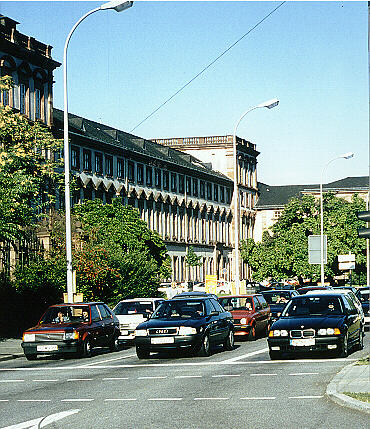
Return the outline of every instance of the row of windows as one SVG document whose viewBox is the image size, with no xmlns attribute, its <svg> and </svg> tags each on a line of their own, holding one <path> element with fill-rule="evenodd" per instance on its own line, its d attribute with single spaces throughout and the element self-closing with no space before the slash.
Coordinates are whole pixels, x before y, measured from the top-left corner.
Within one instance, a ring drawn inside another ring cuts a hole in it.
<svg viewBox="0 0 370 429">
<path fill-rule="evenodd" d="M 173 192 L 201 198 L 218 202 L 230 204 L 232 196 L 231 190 L 222 186 L 173 172 L 171 172 L 128 160 L 127 165 L 127 173 L 129 182 L 137 184 Z M 96 174 L 114 177 L 114 159 L 112 155 L 104 154 L 100 152 L 93 152 L 88 149 L 82 149 L 82 170 L 88 172 L 93 172 Z M 80 148 L 72 145 L 71 150 L 71 168 L 78 171 L 81 171 L 80 156 Z M 121 158 L 116 158 L 116 174 L 118 179 L 124 179 L 125 170 L 124 165 L 124 160 Z"/>
</svg>

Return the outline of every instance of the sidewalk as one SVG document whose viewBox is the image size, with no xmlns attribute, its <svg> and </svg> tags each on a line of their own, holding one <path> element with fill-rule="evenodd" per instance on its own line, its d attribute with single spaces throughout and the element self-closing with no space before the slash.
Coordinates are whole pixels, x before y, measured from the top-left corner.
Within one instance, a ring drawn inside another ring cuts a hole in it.
<svg viewBox="0 0 370 429">
<path fill-rule="evenodd" d="M 0 338 L 0 362 L 6 360 L 14 359 L 20 357 L 24 356 L 22 347 L 21 346 L 21 339 L 6 339 Z"/>
<path fill-rule="evenodd" d="M 346 406 L 370 414 L 370 403 L 361 401 L 350 397 L 344 394 L 343 392 L 359 393 L 370 393 L 370 365 L 358 365 L 354 362 L 346 366 L 337 374 L 334 377 L 327 387 L 326 393 L 328 397 L 341 406 Z"/>
</svg>

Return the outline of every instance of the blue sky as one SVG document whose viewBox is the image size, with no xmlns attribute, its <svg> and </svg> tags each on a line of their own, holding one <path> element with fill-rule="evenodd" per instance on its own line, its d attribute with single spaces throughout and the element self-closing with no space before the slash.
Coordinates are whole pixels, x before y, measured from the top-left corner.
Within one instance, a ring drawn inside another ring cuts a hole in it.
<svg viewBox="0 0 370 429">
<path fill-rule="evenodd" d="M 350 176 L 367 176 L 369 172 L 369 109 L 368 17 L 367 2 L 302 2 L 288 1 L 190 85 L 134 131 L 139 137 L 150 138 L 216 135 L 232 134 L 235 125 L 244 111 L 266 100 L 276 97 L 280 100 L 279 106 L 271 110 L 258 109 L 248 114 L 239 125 L 237 134 L 255 143 L 261 153 L 258 158 L 258 180 L 272 185 L 320 183 L 322 167 L 331 159 L 351 150 L 356 154 L 352 160 L 336 160 L 325 170 L 324 183 Z M 124 12 L 100 11 L 88 17 L 74 32 L 68 50 L 69 111 L 129 132 L 148 115 L 282 2 L 206 1 L 186 2 L 174 1 L 135 1 L 134 6 Z M 35 2 L 0 1 L 0 12 L 19 22 L 18 31 L 53 46 L 53 58 L 62 63 L 65 38 L 77 20 L 87 12 L 104 2 L 51 1 Z M 63 83 L 61 67 L 55 71 L 54 106 L 63 109 Z"/>
</svg>

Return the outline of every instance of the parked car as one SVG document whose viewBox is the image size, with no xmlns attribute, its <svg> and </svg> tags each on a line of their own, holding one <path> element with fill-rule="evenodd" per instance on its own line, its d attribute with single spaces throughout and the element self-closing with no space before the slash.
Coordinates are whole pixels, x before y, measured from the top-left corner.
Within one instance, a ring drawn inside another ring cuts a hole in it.
<svg viewBox="0 0 370 429">
<path fill-rule="evenodd" d="M 270 307 L 271 311 L 271 323 L 277 320 L 280 316 L 283 310 L 292 297 L 300 294 L 294 290 L 272 290 L 270 291 L 262 291 L 261 293 Z"/>
<path fill-rule="evenodd" d="M 202 356 L 210 356 L 212 345 L 223 344 L 224 350 L 232 350 L 234 346 L 234 328 L 231 313 L 224 310 L 217 300 L 210 296 L 177 297 L 163 302 L 153 314 L 149 320 L 141 324 L 136 328 L 135 335 L 136 352 L 139 359 L 149 358 L 150 352 L 157 352 L 175 350 L 186 350 Z"/>
<path fill-rule="evenodd" d="M 332 293 L 320 293 L 294 296 L 284 309 L 281 316 L 271 327 L 268 338 L 269 353 L 271 359 L 279 359 L 284 352 L 292 353 L 318 351 L 333 351 L 337 356 L 346 357 L 350 348 L 355 347 L 359 350 L 363 348 L 364 329 L 359 311 L 349 297 L 345 294 L 333 291 Z"/>
<path fill-rule="evenodd" d="M 363 309 L 364 315 L 365 330 L 366 329 L 370 329 L 370 316 L 369 299 L 370 287 L 362 287 L 358 289 L 357 290 L 356 295 L 359 300 L 361 303 Z"/>
<path fill-rule="evenodd" d="M 301 287 L 296 289 L 299 294 L 304 294 L 310 291 L 328 290 L 332 290 L 334 289 L 330 286 L 304 286 L 306 287 Z"/>
<path fill-rule="evenodd" d="M 270 327 L 271 312 L 270 308 L 262 294 L 252 294 L 248 295 L 237 295 L 224 297 L 220 297 L 219 300 L 220 304 L 228 311 L 232 314 L 234 327 L 235 327 L 235 336 L 246 337 L 250 340 L 255 340 L 258 335 L 266 335 Z"/>
<path fill-rule="evenodd" d="M 158 306 L 158 305 L 165 300 L 162 298 L 134 298 L 136 299 L 123 300 L 118 303 L 113 310 L 119 321 L 120 327 L 120 334 L 117 341 L 121 344 L 126 343 L 132 343 L 135 337 L 134 333 L 137 326 L 138 325 L 148 319 Z"/>
<path fill-rule="evenodd" d="M 48 308 L 36 326 L 24 331 L 21 345 L 28 360 L 33 360 L 37 358 L 37 355 L 52 354 L 74 353 L 80 356 L 90 357 L 92 348 L 96 346 L 108 346 L 113 351 L 117 349 L 119 332 L 119 322 L 117 318 L 107 305 L 101 302 L 91 302 L 87 303 L 54 305 Z"/>
</svg>

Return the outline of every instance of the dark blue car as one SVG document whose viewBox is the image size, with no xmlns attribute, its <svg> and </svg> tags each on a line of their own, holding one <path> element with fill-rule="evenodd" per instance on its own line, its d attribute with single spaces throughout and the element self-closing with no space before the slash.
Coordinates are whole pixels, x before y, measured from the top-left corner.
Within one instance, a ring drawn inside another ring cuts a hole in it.
<svg viewBox="0 0 370 429">
<path fill-rule="evenodd" d="M 268 291 L 263 291 L 261 292 L 263 296 L 269 305 L 271 310 L 271 322 L 275 322 L 280 316 L 284 309 L 286 305 L 291 299 L 294 296 L 300 295 L 294 290 L 270 290 Z"/>
<path fill-rule="evenodd" d="M 365 329 L 370 329 L 370 318 L 369 297 L 370 287 L 362 287 L 357 290 L 356 295 L 359 300 L 361 303 L 363 310 L 364 313 Z"/>
<path fill-rule="evenodd" d="M 291 301 L 287 304 L 280 318 L 271 327 L 268 340 L 270 359 L 279 359 L 283 353 L 295 353 L 300 352 L 306 354 L 313 351 L 330 351 L 341 357 L 346 357 L 353 346 L 359 349 L 363 348 L 364 327 L 362 321 L 360 311 L 346 294 L 332 291 L 334 293 L 314 293 L 292 297 Z"/>
</svg>

